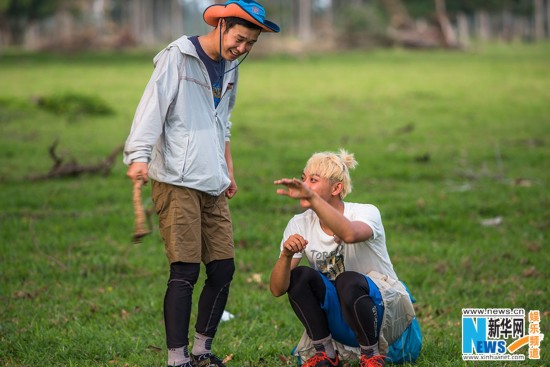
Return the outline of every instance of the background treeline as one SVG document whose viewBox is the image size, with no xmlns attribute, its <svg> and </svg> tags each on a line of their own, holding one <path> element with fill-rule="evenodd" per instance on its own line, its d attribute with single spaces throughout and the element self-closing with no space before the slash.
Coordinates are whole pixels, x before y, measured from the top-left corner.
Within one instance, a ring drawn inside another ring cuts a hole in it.
<svg viewBox="0 0 550 367">
<path fill-rule="evenodd" d="M 301 51 L 397 45 L 412 47 L 467 47 L 471 41 L 514 41 L 529 42 L 550 38 L 550 0 L 263 0 L 269 17 L 282 26 L 282 36 L 266 37 L 271 42 L 263 42 L 265 51 Z M 22 46 L 28 49 L 78 51 L 88 49 L 117 49 L 133 47 L 156 47 L 184 34 L 198 34 L 209 30 L 202 20 L 202 13 L 207 6 L 222 0 L 138 0 L 134 1 L 116 0 L 0 0 L 0 48 Z"/>
</svg>

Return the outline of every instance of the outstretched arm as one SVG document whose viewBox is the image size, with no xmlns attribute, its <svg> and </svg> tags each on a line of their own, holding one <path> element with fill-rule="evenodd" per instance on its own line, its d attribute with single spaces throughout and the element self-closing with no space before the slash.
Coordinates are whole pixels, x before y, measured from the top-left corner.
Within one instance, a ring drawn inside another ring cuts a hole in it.
<svg viewBox="0 0 550 367">
<path fill-rule="evenodd" d="M 355 243 L 368 240 L 373 234 L 372 228 L 364 222 L 358 221 L 351 221 L 343 215 L 343 207 L 339 210 L 321 197 L 316 193 L 310 190 L 304 182 L 295 178 L 291 179 L 284 178 L 273 182 L 277 185 L 284 185 L 287 189 L 277 189 L 277 194 L 287 196 L 294 199 L 305 200 L 309 203 L 309 207 L 317 214 L 323 226 L 328 227 L 334 234 L 346 243 Z M 337 195 L 340 192 L 336 191 Z"/>
</svg>

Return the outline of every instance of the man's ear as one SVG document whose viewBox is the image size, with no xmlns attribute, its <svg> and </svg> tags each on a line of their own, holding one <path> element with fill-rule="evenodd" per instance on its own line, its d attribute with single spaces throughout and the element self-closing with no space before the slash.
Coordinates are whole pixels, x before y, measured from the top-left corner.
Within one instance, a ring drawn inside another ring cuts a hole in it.
<svg viewBox="0 0 550 367">
<path fill-rule="evenodd" d="M 333 185 L 332 194 L 334 196 L 340 196 L 340 193 L 343 191 L 344 187 L 343 183 L 342 182 L 338 182 Z"/>
<path fill-rule="evenodd" d="M 218 25 L 224 34 L 226 31 L 225 26 L 226 28 L 226 22 L 225 18 L 219 18 Z"/>
</svg>

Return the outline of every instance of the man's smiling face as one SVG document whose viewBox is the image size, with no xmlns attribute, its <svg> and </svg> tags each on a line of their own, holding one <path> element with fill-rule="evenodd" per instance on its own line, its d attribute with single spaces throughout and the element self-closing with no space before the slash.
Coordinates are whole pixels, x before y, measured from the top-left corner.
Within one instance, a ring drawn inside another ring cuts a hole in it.
<svg viewBox="0 0 550 367">
<path fill-rule="evenodd" d="M 235 25 L 227 31 L 223 33 L 222 50 L 222 56 L 224 60 L 232 61 L 249 52 L 257 41 L 261 32 L 260 30 L 252 29 L 237 24 Z"/>
</svg>

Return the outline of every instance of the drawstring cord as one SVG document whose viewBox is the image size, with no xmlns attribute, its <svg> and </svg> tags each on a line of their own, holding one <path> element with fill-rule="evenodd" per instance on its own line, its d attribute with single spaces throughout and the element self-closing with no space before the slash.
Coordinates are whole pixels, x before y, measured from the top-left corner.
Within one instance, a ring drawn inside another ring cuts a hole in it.
<svg viewBox="0 0 550 367">
<path fill-rule="evenodd" d="M 220 62 L 219 60 L 220 66 L 220 75 L 218 80 L 217 83 L 221 83 L 221 81 L 224 75 L 233 70 L 237 68 L 246 58 L 249 54 L 249 52 L 247 52 L 243 58 L 239 60 L 239 61 L 236 66 L 226 71 L 224 71 L 224 67 L 225 63 L 222 61 L 225 61 L 222 56 L 222 31 L 221 22 L 225 20 L 221 19 L 220 18 L 219 31 L 219 52 Z M 220 87 L 222 87 L 221 84 Z"/>
</svg>

